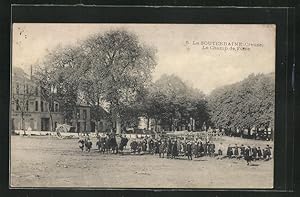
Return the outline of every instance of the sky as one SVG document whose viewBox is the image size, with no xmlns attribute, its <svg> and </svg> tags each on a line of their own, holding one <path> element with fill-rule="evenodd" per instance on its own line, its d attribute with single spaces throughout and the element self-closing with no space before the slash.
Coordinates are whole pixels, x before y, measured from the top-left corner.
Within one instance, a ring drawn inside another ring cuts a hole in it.
<svg viewBox="0 0 300 197">
<path fill-rule="evenodd" d="M 43 60 L 45 55 L 59 45 L 63 46 L 68 45 L 72 45 L 85 39 L 92 34 L 120 28 L 133 32 L 139 36 L 140 41 L 157 49 L 157 65 L 152 75 L 154 80 L 158 79 L 162 74 L 173 74 L 177 75 L 190 85 L 201 90 L 208 95 L 214 89 L 221 86 L 231 84 L 242 80 L 252 73 L 269 73 L 275 71 L 275 36 L 276 26 L 263 24 L 259 25 L 240 24 L 236 25 L 212 24 L 103 24 L 78 24 L 16 23 L 13 26 L 12 49 L 12 67 L 20 67 L 29 73 L 31 65 Z M 242 45 L 247 48 L 243 50 L 238 45 Z M 234 42 L 233 48 L 227 45 Z M 226 44 L 227 50 L 224 49 Z"/>
</svg>

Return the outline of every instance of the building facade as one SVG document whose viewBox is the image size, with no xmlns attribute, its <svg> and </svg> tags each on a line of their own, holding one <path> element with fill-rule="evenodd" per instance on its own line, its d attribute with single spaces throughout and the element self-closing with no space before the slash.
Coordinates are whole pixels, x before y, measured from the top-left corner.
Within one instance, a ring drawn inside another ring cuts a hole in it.
<svg viewBox="0 0 300 197">
<path fill-rule="evenodd" d="M 74 111 L 73 118 L 71 121 L 73 127 L 76 127 L 76 132 L 91 132 L 91 121 L 90 112 L 90 108 L 88 105 L 84 104 L 77 104 Z"/>
<path fill-rule="evenodd" d="M 23 70 L 19 68 L 15 68 L 12 72 L 11 95 L 11 129 L 14 130 L 28 130 L 28 129 L 40 131 L 47 131 L 52 130 L 52 124 L 51 120 L 50 115 L 52 116 L 53 126 L 55 128 L 57 124 L 61 124 L 65 121 L 63 115 L 60 111 L 60 106 L 58 102 L 53 101 L 53 108 L 49 110 L 49 103 L 45 102 L 42 98 L 40 93 L 40 89 L 34 82 Z"/>
<path fill-rule="evenodd" d="M 60 107 L 60 103 L 53 100 L 51 105 L 42 98 L 40 87 L 32 80 L 31 76 L 29 76 L 20 68 L 14 68 L 12 72 L 11 91 L 11 130 L 27 130 L 29 129 L 35 131 L 48 131 L 55 130 L 57 124 L 61 124 L 65 123 L 65 118 L 62 112 Z M 71 125 L 77 129 L 74 129 L 78 132 L 88 132 L 95 131 L 95 123 L 91 120 L 90 111 L 90 107 L 86 104 L 77 104 L 74 108 L 73 118 L 71 121 Z"/>
</svg>

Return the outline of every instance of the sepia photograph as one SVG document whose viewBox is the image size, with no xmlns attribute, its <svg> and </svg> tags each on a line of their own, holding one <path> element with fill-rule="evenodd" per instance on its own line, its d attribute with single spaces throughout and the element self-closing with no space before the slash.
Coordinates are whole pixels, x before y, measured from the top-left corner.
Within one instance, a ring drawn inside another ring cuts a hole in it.
<svg viewBox="0 0 300 197">
<path fill-rule="evenodd" d="M 276 131 L 274 118 L 275 114 L 275 62 L 276 24 L 181 24 L 93 23 L 13 23 L 12 28 L 12 50 L 10 106 L 10 188 L 98 188 L 103 189 L 126 188 L 151 188 L 174 189 L 178 188 L 199 189 L 272 189 L 274 185 L 274 142 Z"/>
</svg>

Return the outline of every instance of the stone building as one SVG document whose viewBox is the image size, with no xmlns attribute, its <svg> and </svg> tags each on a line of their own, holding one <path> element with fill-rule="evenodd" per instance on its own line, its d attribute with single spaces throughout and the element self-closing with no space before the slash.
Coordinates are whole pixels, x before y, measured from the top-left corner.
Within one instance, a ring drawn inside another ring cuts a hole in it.
<svg viewBox="0 0 300 197">
<path fill-rule="evenodd" d="M 42 98 L 40 93 L 40 89 L 28 75 L 20 68 L 14 68 L 12 72 L 11 87 L 11 130 L 20 130 L 25 129 L 26 131 L 29 127 L 33 130 L 44 131 L 48 131 L 52 129 L 52 125 L 50 119 L 49 104 Z M 60 106 L 58 102 L 53 101 L 54 104 L 51 112 L 53 123 L 53 127 L 56 127 L 57 123 L 62 124 L 64 120 L 63 114 L 60 111 Z"/>
<path fill-rule="evenodd" d="M 11 86 L 11 130 L 26 130 L 29 128 L 34 131 L 51 131 L 56 128 L 57 124 L 61 124 L 65 123 L 65 118 L 61 110 L 60 103 L 53 100 L 52 108 L 49 107 L 49 103 L 45 101 L 40 93 L 40 87 L 37 86 L 33 79 L 20 68 L 14 67 L 12 71 Z M 91 107 L 85 102 L 81 100 L 74 107 L 73 117 L 70 124 L 74 127 L 76 132 L 105 132 L 111 128 L 111 123 L 104 117 L 107 117 L 107 112 L 101 107 L 96 111 L 101 118 L 96 121 L 91 116 Z M 52 128 L 52 124 L 50 114 L 51 114 L 53 122 L 53 129 Z"/>
<path fill-rule="evenodd" d="M 74 111 L 73 119 L 71 120 L 73 128 L 74 127 L 76 127 L 76 132 L 91 132 L 91 123 L 90 110 L 90 106 L 89 106 L 85 103 L 77 103 L 77 104 Z"/>
</svg>

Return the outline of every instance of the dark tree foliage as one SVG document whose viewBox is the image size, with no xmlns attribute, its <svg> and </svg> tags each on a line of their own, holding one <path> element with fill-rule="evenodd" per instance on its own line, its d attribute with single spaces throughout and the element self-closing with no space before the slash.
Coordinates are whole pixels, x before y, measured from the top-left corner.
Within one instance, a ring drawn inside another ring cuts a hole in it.
<svg viewBox="0 0 300 197">
<path fill-rule="evenodd" d="M 65 109 L 65 115 L 68 116 L 73 109 L 68 108 L 72 106 L 75 107 L 78 100 L 83 100 L 91 106 L 93 118 L 98 121 L 101 117 L 101 106 L 106 105 L 110 114 L 109 118 L 113 121 L 117 121 L 119 126 L 122 121 L 125 122 L 124 117 L 131 118 L 133 113 L 136 117 L 137 113 L 130 112 L 132 107 L 141 103 L 144 91 L 151 80 L 151 73 L 156 65 L 156 49 L 146 45 L 140 41 L 137 35 L 122 29 L 108 31 L 104 33 L 96 34 L 81 42 L 71 46 L 62 47 L 58 47 L 49 53 L 42 64 L 37 66 L 36 73 L 37 82 L 45 89 L 45 98 L 50 98 L 51 92 L 49 88 L 55 86 L 60 94 L 57 94 L 57 99 L 62 102 Z M 118 129 L 120 133 L 120 126 Z"/>
<path fill-rule="evenodd" d="M 151 74 L 156 65 L 156 50 L 152 47 L 147 46 L 139 40 L 138 36 L 125 30 L 112 30 L 101 34 L 97 34 L 86 40 L 82 46 L 87 56 L 86 59 L 90 65 L 90 74 L 86 76 L 86 81 L 91 83 L 84 89 L 85 95 L 91 101 L 94 99 L 96 103 L 100 100 L 107 102 L 109 105 L 109 110 L 113 120 L 114 119 L 120 124 L 137 115 L 137 113 L 132 113 L 132 108 L 141 102 L 141 98 L 145 90 L 145 88 L 151 80 Z M 117 126 L 117 132 L 121 128 Z"/>
<path fill-rule="evenodd" d="M 190 118 L 194 118 L 196 121 L 196 125 L 198 128 L 202 127 L 203 123 L 208 120 L 209 117 L 207 111 L 207 103 L 205 100 L 205 95 L 200 91 L 189 86 L 184 82 L 177 76 L 173 75 L 162 75 L 148 90 L 147 96 L 145 100 L 145 113 L 148 118 L 153 118 L 157 124 L 159 122 L 163 125 L 168 125 L 170 130 L 181 129 L 178 127 L 189 124 Z"/>
<path fill-rule="evenodd" d="M 258 74 L 256 75 L 252 74 L 242 81 L 234 84 L 215 89 L 210 95 L 208 99 L 210 109 L 211 121 L 215 127 L 229 128 L 234 129 L 238 128 L 241 129 L 262 128 L 274 128 L 275 82 L 274 77 L 274 73 L 269 74 Z"/>
</svg>

